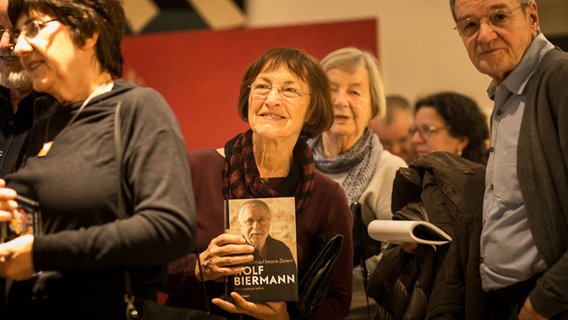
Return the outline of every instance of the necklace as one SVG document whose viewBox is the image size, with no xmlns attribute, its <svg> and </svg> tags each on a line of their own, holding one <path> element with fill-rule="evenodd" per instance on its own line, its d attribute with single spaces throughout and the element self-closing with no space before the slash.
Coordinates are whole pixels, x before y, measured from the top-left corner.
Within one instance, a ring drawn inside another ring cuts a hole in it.
<svg viewBox="0 0 568 320">
<path fill-rule="evenodd" d="M 79 115 L 90 101 L 90 100 L 96 96 L 111 90 L 113 85 L 113 80 L 105 83 L 94 90 L 81 105 L 77 111 L 67 123 L 64 127 L 53 139 L 48 141 L 47 136 L 48 134 L 49 124 L 51 116 L 47 121 L 45 136 L 45 142 L 40 150 L 37 155 L 39 157 L 45 157 L 49 152 L 54 142 L 54 139 L 64 131 L 77 119 Z"/>
</svg>

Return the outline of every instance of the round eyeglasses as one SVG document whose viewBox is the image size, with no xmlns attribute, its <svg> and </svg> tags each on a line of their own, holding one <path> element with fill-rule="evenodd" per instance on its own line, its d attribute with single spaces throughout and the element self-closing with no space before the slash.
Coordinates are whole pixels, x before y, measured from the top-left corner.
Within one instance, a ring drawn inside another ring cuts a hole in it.
<svg viewBox="0 0 568 320">
<path fill-rule="evenodd" d="M 279 87 L 263 83 L 254 83 L 248 86 L 251 90 L 252 94 L 260 98 L 266 98 L 273 89 L 276 89 L 280 96 L 283 98 L 290 100 L 297 98 L 304 95 L 309 95 L 309 93 L 300 91 L 299 90 L 289 86 Z"/>
<path fill-rule="evenodd" d="M 474 17 L 468 17 L 458 20 L 454 29 L 458 31 L 462 36 L 466 37 L 470 37 L 478 33 L 480 29 L 481 23 L 486 23 L 490 26 L 494 28 L 504 28 L 508 26 L 512 20 L 513 12 L 521 8 L 527 4 L 523 4 L 516 8 L 510 10 L 498 9 L 493 10 L 485 19 L 481 19 Z"/>
</svg>

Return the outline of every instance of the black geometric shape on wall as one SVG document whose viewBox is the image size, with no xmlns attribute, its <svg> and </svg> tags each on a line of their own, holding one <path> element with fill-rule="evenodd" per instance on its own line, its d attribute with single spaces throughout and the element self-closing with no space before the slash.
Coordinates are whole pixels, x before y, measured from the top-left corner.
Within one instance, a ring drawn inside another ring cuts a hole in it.
<svg viewBox="0 0 568 320">
<path fill-rule="evenodd" d="M 192 9 L 188 10 L 162 9 L 159 15 L 146 26 L 143 31 L 144 33 L 155 32 L 175 31 L 180 30 L 207 29 L 209 28 L 205 21 L 199 16 L 199 14 Z"/>
<path fill-rule="evenodd" d="M 192 7 L 191 6 L 187 0 L 154 0 L 154 2 L 160 9 L 169 10 L 177 9 L 178 10 L 184 10 Z"/>
</svg>

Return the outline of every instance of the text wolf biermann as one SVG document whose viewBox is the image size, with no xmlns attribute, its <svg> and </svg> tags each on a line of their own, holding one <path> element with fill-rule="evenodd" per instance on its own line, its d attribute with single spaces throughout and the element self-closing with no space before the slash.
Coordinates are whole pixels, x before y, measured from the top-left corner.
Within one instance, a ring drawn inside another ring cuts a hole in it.
<svg viewBox="0 0 568 320">
<path fill-rule="evenodd" d="M 235 286 L 243 286 L 266 285 L 270 285 L 289 284 L 296 283 L 296 274 L 280 274 L 276 275 L 270 274 L 264 275 L 264 264 L 285 263 L 294 263 L 294 260 L 286 259 L 270 260 L 266 259 L 252 262 L 258 264 L 257 266 L 245 266 L 245 271 L 234 276 L 233 281 Z"/>
</svg>

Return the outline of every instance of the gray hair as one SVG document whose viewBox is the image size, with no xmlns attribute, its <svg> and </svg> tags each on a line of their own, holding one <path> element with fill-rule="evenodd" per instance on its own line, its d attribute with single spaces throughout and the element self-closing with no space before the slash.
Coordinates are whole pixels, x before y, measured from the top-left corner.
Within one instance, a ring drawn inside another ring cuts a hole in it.
<svg viewBox="0 0 568 320">
<path fill-rule="evenodd" d="M 271 218 L 271 214 L 269 206 L 263 201 L 261 200 L 254 199 L 252 200 L 247 201 L 239 208 L 238 215 L 238 219 L 241 220 L 241 216 L 247 208 L 262 208 L 267 214 L 269 218 Z"/>
<path fill-rule="evenodd" d="M 353 47 L 349 47 L 336 50 L 330 53 L 321 60 L 321 66 L 326 71 L 335 68 L 349 72 L 354 72 L 363 67 L 368 71 L 371 100 L 371 108 L 372 114 L 371 118 L 382 118 L 386 113 L 386 102 L 382 78 L 378 69 L 378 61 L 374 55 L 367 51 L 363 51 Z"/>
<path fill-rule="evenodd" d="M 519 2 L 522 8 L 521 8 L 524 14 L 526 14 L 526 7 L 531 4 L 534 3 L 535 3 L 536 0 L 518 0 L 521 2 Z M 457 18 L 455 14 L 455 4 L 456 0 L 449 0 L 451 10 L 454 21 L 457 21 Z"/>
</svg>

